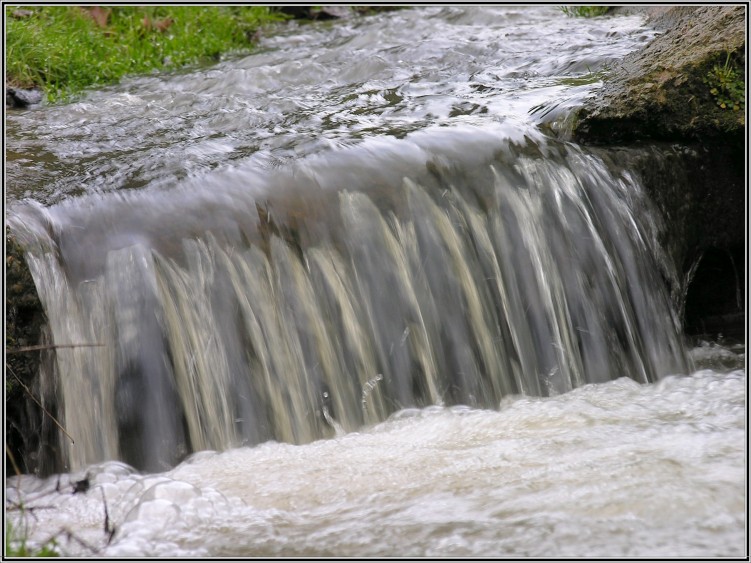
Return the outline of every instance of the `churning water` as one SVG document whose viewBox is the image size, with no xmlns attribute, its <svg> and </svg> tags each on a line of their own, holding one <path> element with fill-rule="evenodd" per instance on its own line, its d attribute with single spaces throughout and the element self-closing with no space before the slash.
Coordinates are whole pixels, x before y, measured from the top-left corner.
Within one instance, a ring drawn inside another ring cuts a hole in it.
<svg viewBox="0 0 751 563">
<path fill-rule="evenodd" d="M 369 428 L 301 446 L 271 442 L 256 447 L 198 453 L 167 473 L 141 476 L 118 461 L 89 466 L 89 493 L 72 494 L 71 481 L 83 479 L 86 472 L 75 473 L 58 478 L 12 480 L 8 499 L 19 499 L 20 488 L 28 506 L 51 506 L 25 518 L 36 539 L 43 541 L 64 527 L 105 556 L 396 556 L 601 557 L 742 556 L 745 548 L 744 455 L 745 373 L 704 370 L 689 376 L 667 377 L 655 384 L 641 385 L 626 377 L 606 383 L 588 385 L 554 398 L 508 397 L 496 411 L 447 406 L 404 410 Z M 111 545 L 105 547 L 103 494 L 118 530 Z M 93 552 L 61 535 L 60 540 L 74 553 L 87 555 Z"/>
<path fill-rule="evenodd" d="M 597 84 L 597 72 L 653 36 L 637 16 L 573 21 L 551 7 L 453 7 L 406 10 L 339 24 L 295 28 L 266 40 L 260 53 L 186 73 L 137 79 L 66 106 L 14 113 L 8 123 L 9 224 L 24 246 L 56 344 L 87 343 L 103 346 L 57 349 L 55 365 L 45 374 L 67 433 L 57 443 L 57 476 L 10 478 L 6 487 L 8 517 L 36 543 L 55 535 L 66 554 L 120 556 L 728 556 L 744 554 L 745 371 L 743 351 L 705 347 L 686 353 L 665 281 L 677 276 L 658 243 L 661 224 L 628 167 L 566 141 L 569 113 Z M 114 535 L 105 534 L 105 500 Z"/>
</svg>

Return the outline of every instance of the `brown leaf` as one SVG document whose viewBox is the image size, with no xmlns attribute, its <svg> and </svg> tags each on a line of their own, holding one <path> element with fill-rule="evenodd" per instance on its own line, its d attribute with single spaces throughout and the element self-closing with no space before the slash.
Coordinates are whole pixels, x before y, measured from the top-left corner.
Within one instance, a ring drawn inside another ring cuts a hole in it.
<svg viewBox="0 0 751 563">
<path fill-rule="evenodd" d="M 85 8 L 85 13 L 89 15 L 100 28 L 106 28 L 111 10 L 103 8 L 100 6 L 94 6 Z"/>
<path fill-rule="evenodd" d="M 171 18 L 164 18 L 159 20 L 154 23 L 154 27 L 159 31 L 162 32 L 166 31 L 173 23 L 175 21 Z"/>
<path fill-rule="evenodd" d="M 163 18 L 159 20 L 152 21 L 147 15 L 142 21 L 142 24 L 145 30 L 149 31 L 154 30 L 161 32 L 166 31 L 174 22 L 173 18 Z"/>
</svg>

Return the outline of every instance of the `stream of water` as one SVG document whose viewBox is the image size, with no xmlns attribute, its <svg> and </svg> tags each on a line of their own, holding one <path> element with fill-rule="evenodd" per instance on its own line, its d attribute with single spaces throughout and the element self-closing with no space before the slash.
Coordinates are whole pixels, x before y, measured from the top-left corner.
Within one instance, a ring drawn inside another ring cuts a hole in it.
<svg viewBox="0 0 751 563">
<path fill-rule="evenodd" d="M 53 476 L 15 476 L 6 481 L 6 516 L 36 546 L 54 536 L 64 554 L 78 556 L 608 557 L 737 556 L 745 554 L 745 348 L 709 344 L 687 351 L 664 279 L 675 280 L 674 267 L 658 244 L 661 222 L 629 166 L 569 142 L 570 111 L 596 90 L 601 71 L 655 36 L 638 15 L 574 20 L 552 6 L 415 8 L 328 24 L 290 26 L 264 38 L 257 53 L 178 73 L 136 78 L 66 105 L 11 112 L 7 122 L 6 171 L 9 226 L 25 249 L 55 343 L 97 343 L 96 347 L 59 349 L 41 379 L 55 389 L 56 411 L 75 444 L 61 434 L 52 454 Z"/>
</svg>

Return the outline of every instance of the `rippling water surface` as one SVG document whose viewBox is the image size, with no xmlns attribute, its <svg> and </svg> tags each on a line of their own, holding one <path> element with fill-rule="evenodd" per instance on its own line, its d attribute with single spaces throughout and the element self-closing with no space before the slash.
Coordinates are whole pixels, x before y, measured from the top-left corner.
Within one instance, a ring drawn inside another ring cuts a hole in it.
<svg viewBox="0 0 751 563">
<path fill-rule="evenodd" d="M 309 155 L 354 144 L 374 135 L 399 138 L 428 126 L 524 124 L 553 119 L 582 98 L 598 80 L 597 72 L 654 36 L 638 16 L 588 20 L 564 17 L 553 6 L 545 7 L 439 7 L 400 11 L 343 23 L 298 27 L 263 40 L 257 54 L 193 72 L 133 79 L 119 86 L 91 93 L 78 103 L 37 111 L 15 112 L 8 117 L 7 156 L 8 193 L 14 200 L 28 195 L 54 203 L 69 194 L 143 187 L 161 188 L 221 166 L 274 167 Z"/>
<path fill-rule="evenodd" d="M 351 251 L 351 268 L 322 270 L 329 288 L 338 274 L 341 288 L 391 278 L 378 257 L 420 256 L 412 228 L 442 257 L 475 259 L 457 248 L 492 247 L 481 226 L 519 225 L 515 248 L 534 248 L 533 263 L 508 261 L 505 272 L 520 270 L 514 296 L 541 295 L 546 300 L 524 342 L 513 342 L 521 356 L 514 369 L 580 355 L 577 369 L 601 383 L 536 390 L 546 398 L 507 394 L 496 404 L 486 395 L 473 403 L 394 409 L 382 404 L 383 421 L 356 415 L 347 430 L 327 410 L 321 422 L 330 438 L 200 451 L 165 471 L 141 472 L 118 460 L 86 461 L 118 448 L 116 437 L 94 436 L 91 455 L 69 454 L 74 471 L 45 478 L 18 476 L 6 481 L 6 513 L 14 529 L 38 546 L 54 536 L 61 551 L 72 556 L 607 557 L 737 557 L 746 554 L 746 378 L 744 349 L 705 344 L 673 364 L 675 337 L 644 321 L 663 295 L 642 297 L 623 280 L 652 280 L 655 273 L 638 258 L 649 254 L 655 227 L 639 206 L 638 183 L 622 171 L 611 176 L 603 163 L 544 135 L 566 136 L 568 112 L 594 91 L 601 71 L 654 36 L 638 16 L 568 19 L 552 6 L 531 7 L 435 7 L 406 10 L 329 25 L 295 26 L 265 39 L 256 54 L 185 72 L 132 79 L 67 105 L 8 114 L 6 185 L 17 234 L 38 245 L 36 261 L 53 263 L 47 291 L 60 319 L 58 331 L 68 335 L 81 315 L 82 336 L 118 333 L 120 355 L 135 354 L 150 337 L 130 332 L 155 302 L 139 300 L 152 275 L 120 265 L 145 263 L 153 250 L 165 254 L 161 292 L 180 314 L 157 319 L 170 324 L 172 353 L 182 345 L 202 371 L 185 370 L 204 383 L 217 373 L 236 374 L 209 354 L 219 333 L 185 344 L 179 332 L 222 320 L 219 297 L 201 294 L 225 262 L 238 268 L 232 244 L 212 255 L 196 242 L 184 271 L 174 247 L 192 236 L 210 248 L 216 235 L 256 213 L 255 198 L 279 197 L 288 226 L 304 216 L 301 240 L 274 243 L 270 256 L 297 275 L 297 254 L 338 264 L 338 252 L 353 243 L 349 234 L 315 238 L 339 227 L 338 209 L 351 210 L 348 227 L 368 240 L 377 232 L 380 254 Z M 478 285 L 466 266 L 452 277 L 419 279 L 437 295 L 460 295 L 454 303 L 445 299 L 433 326 L 381 322 L 389 337 L 369 349 L 353 336 L 348 351 L 386 357 L 396 345 L 410 343 L 412 364 L 424 375 L 431 360 L 420 346 L 462 341 L 471 332 L 454 330 L 457 318 L 479 334 L 489 308 L 463 309 Z M 114 351 L 105 351 L 97 364 L 59 354 L 59 365 L 80 376 L 87 368 L 103 388 L 116 380 Z M 400 199 L 403 176 L 438 183 L 460 178 L 470 205 L 452 199 L 453 183 L 424 197 L 407 182 L 410 208 Z M 546 323 L 572 329 L 564 345 L 537 359 L 533 336 Z M 618 340 L 606 328 L 589 338 L 575 334 L 573 321 L 600 327 L 607 309 L 622 323 Z M 106 414 L 113 392 L 83 381 L 68 396 L 85 396 Z M 503 348 L 478 344 L 479 338 L 464 347 L 486 362 L 451 358 L 458 365 L 482 366 Z M 341 296 L 329 307 L 353 326 L 370 319 Z M 521 331 L 527 309 L 506 297 L 509 332 Z M 372 284 L 384 312 L 403 297 L 393 285 Z M 659 380 L 634 368 L 633 351 L 644 350 L 644 365 L 673 367 Z M 374 396 L 387 380 L 375 371 L 360 382 Z M 237 290 L 249 319 L 262 305 Z M 484 189 L 498 194 L 498 210 L 485 209 Z M 268 291 L 296 295 L 281 276 Z M 562 245 L 560 233 L 581 235 L 582 245 Z M 351 191 L 365 191 L 375 204 L 361 196 L 323 197 Z M 561 208 L 560 226 L 542 213 Z M 587 303 L 587 294 L 624 298 Z M 289 316 L 289 327 L 305 328 L 302 316 Z M 93 321 L 77 303 L 97 305 Z M 610 213 L 601 225 L 590 205 Z M 617 192 L 597 201 L 598 185 Z M 104 305 L 114 287 L 113 319 Z M 105 504 L 115 535 L 105 533 Z M 433 310 L 416 297 L 415 312 Z M 641 230 L 621 231 L 620 218 Z M 346 340 L 332 340 L 331 350 L 343 350 Z M 179 294 L 174 288 L 193 285 L 193 293 Z M 574 256 L 590 268 L 583 277 Z"/>
</svg>

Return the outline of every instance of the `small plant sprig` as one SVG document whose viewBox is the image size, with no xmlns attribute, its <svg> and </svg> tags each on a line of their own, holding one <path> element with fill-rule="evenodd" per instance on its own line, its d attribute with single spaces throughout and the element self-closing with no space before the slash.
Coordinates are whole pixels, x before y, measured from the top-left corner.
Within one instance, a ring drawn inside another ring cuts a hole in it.
<svg viewBox="0 0 751 563">
<path fill-rule="evenodd" d="M 560 6 L 559 10 L 567 16 L 572 17 L 583 17 L 587 18 L 600 16 L 605 14 L 612 8 L 609 6 L 580 6 Z"/>
<path fill-rule="evenodd" d="M 728 53 L 724 65 L 715 64 L 702 81 L 710 88 L 710 93 L 715 99 L 716 105 L 723 109 L 731 109 L 734 111 L 742 111 L 745 107 L 745 79 L 744 75 L 736 70 L 735 66 L 730 59 L 730 53 Z"/>
<path fill-rule="evenodd" d="M 57 541 L 53 538 L 40 547 L 33 548 L 28 546 L 27 539 L 24 534 L 19 531 L 8 522 L 6 525 L 5 556 L 10 557 L 33 557 L 37 558 L 48 557 L 60 557 L 61 553 L 58 550 Z"/>
</svg>

